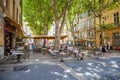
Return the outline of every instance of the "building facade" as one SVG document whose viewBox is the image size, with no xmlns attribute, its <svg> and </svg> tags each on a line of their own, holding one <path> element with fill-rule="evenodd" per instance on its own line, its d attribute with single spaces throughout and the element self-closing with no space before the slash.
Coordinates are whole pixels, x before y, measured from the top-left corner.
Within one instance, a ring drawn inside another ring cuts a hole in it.
<svg viewBox="0 0 120 80">
<path fill-rule="evenodd" d="M 87 14 L 84 14 L 79 22 L 80 23 L 76 26 L 74 32 L 75 30 L 75 35 L 77 39 L 77 42 L 78 46 L 85 47 L 91 46 L 95 46 L 95 30 L 94 21 L 94 17 L 93 16 L 89 16 L 88 18 Z"/>
<path fill-rule="evenodd" d="M 85 15 L 82 15 L 81 21 L 79 23 L 75 28 L 75 30 L 74 30 L 77 37 L 77 41 L 79 46 L 86 47 L 95 47 L 99 48 L 101 44 L 100 39 L 101 41 L 101 31 L 99 25 L 99 19 L 96 17 L 90 16 L 83 14 Z M 112 23 L 114 24 L 113 28 L 105 30 L 104 33 L 104 37 L 105 43 L 104 41 L 105 46 L 111 46 L 111 48 L 119 48 L 120 50 L 120 7 L 119 7 L 117 8 L 116 8 L 112 10 L 105 11 L 102 16 L 102 24 L 112 24 Z"/>
<path fill-rule="evenodd" d="M 113 23 L 114 25 L 114 27 L 110 29 L 104 31 L 105 46 L 110 45 L 108 46 L 116 47 L 120 47 L 120 8 L 115 8 L 117 9 L 107 11 L 103 14 L 102 19 L 102 24 L 109 24 Z M 100 45 L 100 33 L 99 28 L 96 33 L 96 42 L 98 48 Z M 98 19 L 96 19 L 96 25 L 98 23 Z"/>
<path fill-rule="evenodd" d="M 10 48 L 11 49 L 16 47 L 16 38 L 20 38 L 21 34 L 21 30 L 20 26 L 22 25 L 22 21 L 21 6 L 21 0 L 0 0 L 0 37 L 1 35 L 0 42 L 0 50 L 1 54 L 0 52 L 0 57 L 4 57 L 2 56 L 7 55 L 5 56 L 9 55 Z"/>
</svg>

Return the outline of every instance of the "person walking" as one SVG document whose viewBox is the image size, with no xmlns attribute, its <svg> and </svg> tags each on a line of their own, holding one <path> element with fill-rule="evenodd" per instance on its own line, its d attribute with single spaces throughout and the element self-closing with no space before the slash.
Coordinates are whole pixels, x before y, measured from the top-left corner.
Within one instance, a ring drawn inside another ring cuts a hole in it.
<svg viewBox="0 0 120 80">
<path fill-rule="evenodd" d="M 100 51 L 102 52 L 102 44 L 100 47 Z"/>
<path fill-rule="evenodd" d="M 106 50 L 105 46 L 102 46 L 102 51 L 103 57 L 104 55 L 106 51 Z"/>
<path fill-rule="evenodd" d="M 23 51 L 25 54 L 25 58 L 29 58 L 30 56 L 29 49 L 28 45 L 24 45 L 24 47 Z"/>
</svg>

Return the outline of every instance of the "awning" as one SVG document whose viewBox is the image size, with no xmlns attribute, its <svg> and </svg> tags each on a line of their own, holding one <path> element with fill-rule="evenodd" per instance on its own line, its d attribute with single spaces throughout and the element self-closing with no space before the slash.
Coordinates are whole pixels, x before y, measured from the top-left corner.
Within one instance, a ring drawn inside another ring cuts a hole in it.
<svg viewBox="0 0 120 80">
<path fill-rule="evenodd" d="M 25 36 L 21 38 L 25 38 L 38 39 L 55 39 L 55 36 L 43 35 L 38 35 L 34 36 Z M 63 35 L 62 37 L 61 35 L 61 39 L 63 39 L 67 37 L 67 35 Z"/>
<path fill-rule="evenodd" d="M 88 40 L 76 40 L 79 42 L 86 42 Z"/>
<path fill-rule="evenodd" d="M 22 30 L 20 25 L 15 21 L 9 17 L 7 16 L 8 17 L 3 18 L 11 24 L 9 25 L 15 25 L 13 26 L 17 29 L 18 33 L 18 36 L 21 37 L 21 35 L 25 35 L 23 34 L 23 30 Z"/>
<path fill-rule="evenodd" d="M 85 39 L 81 40 L 76 40 L 79 42 L 95 42 L 95 40 L 94 39 L 88 40 L 89 39 Z"/>
</svg>

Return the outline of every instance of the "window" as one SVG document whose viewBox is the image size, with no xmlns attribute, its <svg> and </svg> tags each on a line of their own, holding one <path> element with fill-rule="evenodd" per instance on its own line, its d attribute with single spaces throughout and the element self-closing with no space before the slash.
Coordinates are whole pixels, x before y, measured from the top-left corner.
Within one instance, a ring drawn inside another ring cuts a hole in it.
<svg viewBox="0 0 120 80">
<path fill-rule="evenodd" d="M 113 36 L 113 45 L 116 46 L 120 46 L 120 33 L 114 33 Z"/>
<path fill-rule="evenodd" d="M 119 13 L 118 12 L 114 14 L 114 23 L 115 25 L 119 25 Z"/>
</svg>

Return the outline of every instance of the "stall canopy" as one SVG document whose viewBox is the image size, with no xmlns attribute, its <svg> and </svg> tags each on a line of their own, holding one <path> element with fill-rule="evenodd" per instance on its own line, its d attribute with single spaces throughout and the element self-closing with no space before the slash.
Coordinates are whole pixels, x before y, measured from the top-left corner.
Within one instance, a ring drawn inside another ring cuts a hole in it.
<svg viewBox="0 0 120 80">
<path fill-rule="evenodd" d="M 95 40 L 93 39 L 84 39 L 82 40 L 76 40 L 79 42 L 86 42 L 90 41 L 91 42 L 95 42 Z"/>
<path fill-rule="evenodd" d="M 38 35 L 34 36 L 25 36 L 22 38 L 26 38 L 37 39 L 55 39 L 55 36 L 43 35 Z M 62 37 L 61 35 L 61 39 L 63 39 L 67 37 L 67 35 L 63 35 Z"/>
</svg>

